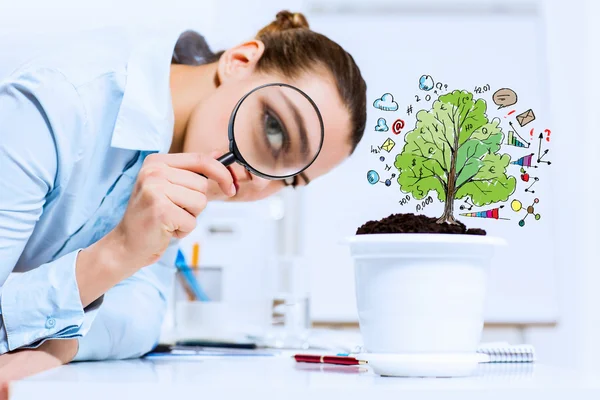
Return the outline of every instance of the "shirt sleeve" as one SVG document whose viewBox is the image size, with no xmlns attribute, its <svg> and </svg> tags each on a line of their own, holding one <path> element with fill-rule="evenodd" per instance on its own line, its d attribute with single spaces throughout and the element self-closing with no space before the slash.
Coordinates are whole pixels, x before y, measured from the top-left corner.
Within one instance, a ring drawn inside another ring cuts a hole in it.
<svg viewBox="0 0 600 400">
<path fill-rule="evenodd" d="M 158 262 L 143 268 L 131 277 L 123 281 L 111 289 L 105 294 L 103 303 L 88 333 L 84 336 L 79 338 L 79 349 L 74 361 L 120 359 L 139 357 L 153 349 L 158 342 L 162 324 L 175 274 L 174 264 L 177 252 L 177 245 L 178 241 L 174 239 L 166 251 Z"/>
<path fill-rule="evenodd" d="M 80 298 L 75 275 L 75 267 L 78 250 L 24 273 L 9 275 L 14 268 L 42 212 L 47 199 L 51 197 L 54 189 L 60 185 L 61 173 L 61 154 L 58 135 L 67 135 L 61 139 L 71 142 L 67 137 L 84 124 L 79 97 L 75 88 L 57 72 L 43 70 L 32 73 L 25 73 L 0 83 L 0 315 L 0 354 L 23 347 L 36 347 L 48 338 L 72 338 L 84 335 L 90 326 L 101 300 L 95 302 L 84 310 Z"/>
</svg>

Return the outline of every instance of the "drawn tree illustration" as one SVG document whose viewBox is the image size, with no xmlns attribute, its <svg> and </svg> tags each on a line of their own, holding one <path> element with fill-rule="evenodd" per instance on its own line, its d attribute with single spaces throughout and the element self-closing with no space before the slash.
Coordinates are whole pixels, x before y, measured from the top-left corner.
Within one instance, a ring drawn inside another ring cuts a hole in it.
<svg viewBox="0 0 600 400">
<path fill-rule="evenodd" d="M 436 191 L 438 199 L 445 203 L 444 211 L 437 223 L 456 223 L 453 213 L 454 201 L 469 196 L 475 206 L 481 206 L 501 201 L 506 201 L 516 188 L 516 177 L 507 175 L 506 170 L 510 162 L 510 154 L 498 154 L 503 138 L 503 134 L 498 117 L 489 121 L 486 114 L 487 106 L 483 99 L 473 99 L 473 93 L 456 90 L 450 93 L 442 95 L 433 103 L 431 110 L 421 110 L 416 114 L 417 120 L 415 127 L 405 135 L 405 144 L 401 153 L 397 155 L 394 165 L 399 171 L 397 179 L 402 192 L 411 194 L 415 198 L 419 200 L 427 196 L 430 191 Z"/>
</svg>

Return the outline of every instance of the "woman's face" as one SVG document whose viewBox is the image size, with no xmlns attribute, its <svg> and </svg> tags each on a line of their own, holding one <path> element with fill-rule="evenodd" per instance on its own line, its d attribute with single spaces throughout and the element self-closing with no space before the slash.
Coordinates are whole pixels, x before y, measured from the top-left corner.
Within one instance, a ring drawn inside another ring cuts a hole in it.
<svg viewBox="0 0 600 400">
<path fill-rule="evenodd" d="M 310 181 L 330 171 L 350 154 L 350 116 L 338 94 L 332 79 L 326 72 L 306 72 L 292 80 L 273 74 L 257 73 L 254 69 L 251 55 L 241 66 L 238 58 L 229 59 L 226 52 L 219 62 L 219 75 L 220 84 L 213 93 L 196 106 L 191 115 L 187 126 L 183 152 L 223 155 L 229 151 L 228 128 L 230 116 L 238 101 L 247 93 L 259 86 L 273 82 L 287 83 L 303 91 L 315 102 L 322 116 L 325 129 L 324 142 L 318 157 L 303 173 Z M 277 87 L 268 93 L 263 89 L 244 100 L 236 118 L 235 137 L 242 156 L 256 169 L 271 174 L 271 170 L 290 172 L 276 167 L 283 163 L 276 158 L 287 160 L 301 153 L 299 135 L 295 121 L 303 120 L 308 138 L 308 153 L 314 155 L 314 149 L 320 140 L 320 130 L 310 129 L 318 126 L 315 111 L 303 97 L 291 89 L 281 90 Z M 283 180 L 269 180 L 250 173 L 241 164 L 235 163 L 229 166 L 238 192 L 230 201 L 252 201 L 267 197 L 285 187 Z M 208 193 L 209 201 L 229 199 L 220 189 L 217 183 L 209 180 Z M 287 152 L 283 152 L 288 134 L 292 145 Z M 258 99 L 274 92 L 273 99 L 259 102 Z M 299 186 L 306 183 L 303 176 L 298 176 L 296 181 Z M 295 109 L 299 115 L 291 113 Z M 235 65 L 226 65 L 229 61 Z"/>
</svg>

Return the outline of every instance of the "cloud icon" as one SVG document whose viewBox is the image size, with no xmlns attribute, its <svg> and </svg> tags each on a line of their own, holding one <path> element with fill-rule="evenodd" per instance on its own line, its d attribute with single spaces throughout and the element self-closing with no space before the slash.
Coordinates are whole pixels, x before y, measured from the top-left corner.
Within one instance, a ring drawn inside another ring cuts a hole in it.
<svg viewBox="0 0 600 400">
<path fill-rule="evenodd" d="M 385 93 L 382 97 L 374 101 L 373 106 L 376 108 L 386 111 L 397 111 L 398 109 L 398 104 L 393 100 L 393 96 L 389 93 Z"/>
<path fill-rule="evenodd" d="M 377 120 L 377 124 L 375 127 L 375 131 L 382 132 L 387 132 L 389 128 L 388 127 L 384 118 L 380 118 Z"/>
<path fill-rule="evenodd" d="M 433 78 L 429 75 L 423 75 L 420 77 L 419 84 L 419 88 L 422 90 L 426 91 L 430 91 L 434 87 L 434 83 Z"/>
</svg>

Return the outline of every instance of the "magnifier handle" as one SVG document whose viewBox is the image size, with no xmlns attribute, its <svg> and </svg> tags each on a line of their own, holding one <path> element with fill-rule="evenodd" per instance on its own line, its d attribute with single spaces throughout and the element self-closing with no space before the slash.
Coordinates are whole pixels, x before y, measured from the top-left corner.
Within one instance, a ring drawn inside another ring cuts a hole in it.
<svg viewBox="0 0 600 400">
<path fill-rule="evenodd" d="M 229 152 L 225 154 L 217 159 L 217 160 L 223 164 L 223 165 L 228 166 L 235 162 L 236 160 L 236 156 L 231 152 Z"/>
</svg>

